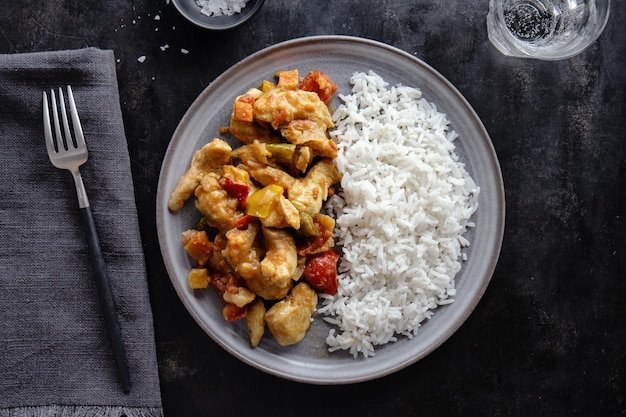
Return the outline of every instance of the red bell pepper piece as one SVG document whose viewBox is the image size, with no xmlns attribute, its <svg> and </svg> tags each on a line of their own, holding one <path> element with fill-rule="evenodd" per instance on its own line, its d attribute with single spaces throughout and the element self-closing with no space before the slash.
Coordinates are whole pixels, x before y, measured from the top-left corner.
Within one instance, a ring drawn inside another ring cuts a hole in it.
<svg viewBox="0 0 626 417">
<path fill-rule="evenodd" d="M 237 182 L 228 177 L 222 177 L 219 181 L 219 185 L 232 197 L 237 199 L 241 208 L 245 209 L 250 188 L 247 184 Z"/>
</svg>

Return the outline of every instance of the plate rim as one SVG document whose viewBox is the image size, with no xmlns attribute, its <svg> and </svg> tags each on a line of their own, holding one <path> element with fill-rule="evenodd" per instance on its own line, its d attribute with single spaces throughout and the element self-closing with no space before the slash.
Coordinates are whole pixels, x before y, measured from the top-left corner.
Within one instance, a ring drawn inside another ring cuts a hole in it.
<svg viewBox="0 0 626 417">
<path fill-rule="evenodd" d="M 482 121 L 468 101 L 452 83 L 426 62 L 396 47 L 371 39 L 345 35 L 315 35 L 295 38 L 277 43 L 264 48 L 239 61 L 221 74 L 202 91 L 185 112 L 173 134 L 163 159 L 157 188 L 156 213 L 158 239 L 164 263 L 171 282 L 179 298 L 188 312 L 200 327 L 219 345 L 229 353 L 245 363 L 269 374 L 293 381 L 323 385 L 335 385 L 355 383 L 379 378 L 398 371 L 418 361 L 431 353 L 444 343 L 464 324 L 482 298 L 493 276 L 499 259 L 504 235 L 506 206 L 503 180 L 500 165 L 491 139 Z M 191 304 L 181 292 L 172 277 L 173 267 L 164 252 L 164 234 L 163 230 L 164 212 L 163 207 L 169 197 L 169 192 L 161 187 L 164 169 L 172 156 L 170 151 L 180 140 L 180 134 L 196 111 L 221 81 L 237 70 L 246 66 L 248 62 L 259 60 L 279 50 L 295 47 L 303 43 L 335 43 L 340 42 L 357 43 L 385 50 L 410 61 L 414 64 L 424 68 L 450 91 L 462 106 L 481 135 L 481 142 L 488 152 L 488 157 L 493 163 L 497 193 L 497 208 L 498 218 L 496 224 L 493 252 L 485 269 L 489 273 L 483 280 L 474 297 L 462 312 L 459 319 L 419 354 L 373 374 L 356 374 L 339 378 L 318 378 L 286 372 L 253 360 L 232 348 L 225 342 L 213 334 L 201 320 Z"/>
</svg>

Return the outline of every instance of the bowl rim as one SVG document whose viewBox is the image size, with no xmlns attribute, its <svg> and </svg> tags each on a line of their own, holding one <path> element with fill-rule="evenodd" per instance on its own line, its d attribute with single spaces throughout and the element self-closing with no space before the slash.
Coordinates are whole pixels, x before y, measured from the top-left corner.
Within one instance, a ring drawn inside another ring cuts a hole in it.
<svg viewBox="0 0 626 417">
<path fill-rule="evenodd" d="M 216 31 L 228 30 L 239 26 L 254 17 L 263 5 L 265 0 L 249 0 L 245 7 L 238 13 L 231 16 L 206 16 L 200 12 L 201 8 L 195 4 L 195 0 L 171 0 L 178 13 L 191 23 L 200 28 Z M 197 8 L 197 13 L 190 13 L 189 8 L 184 5 L 191 5 Z"/>
</svg>

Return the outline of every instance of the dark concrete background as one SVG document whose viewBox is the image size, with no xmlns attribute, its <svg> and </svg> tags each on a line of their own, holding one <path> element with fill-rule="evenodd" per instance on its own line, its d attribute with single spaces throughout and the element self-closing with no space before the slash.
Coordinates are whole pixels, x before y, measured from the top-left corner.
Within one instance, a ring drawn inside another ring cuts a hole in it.
<svg viewBox="0 0 626 417">
<path fill-rule="evenodd" d="M 488 0 L 438 1 L 416 0 L 356 1 L 308 1 L 268 0 L 258 15 L 244 26 L 224 33 L 208 32 L 188 24 L 166 0 L 26 0 L 15 2 L 4 0 L 0 21 L 0 54 L 94 46 L 115 51 L 122 106 L 148 268 L 164 408 L 167 416 L 410 416 L 626 416 L 626 324 L 626 242 L 626 50 L 625 11 L 621 1 L 614 1 L 611 18 L 601 38 L 581 55 L 558 63 L 504 58 L 488 43 L 485 22 Z M 251 368 L 224 352 L 195 324 L 178 299 L 164 269 L 156 237 L 154 204 L 160 164 L 174 129 L 192 101 L 217 76 L 244 57 L 267 46 L 296 37 L 322 34 L 344 34 L 374 39 L 398 47 L 426 61 L 450 80 L 472 104 L 491 135 L 503 171 L 507 203 L 506 230 L 499 264 L 484 298 L 462 328 L 433 354 L 404 370 L 379 380 L 348 386 L 311 386 L 282 380 Z"/>
</svg>

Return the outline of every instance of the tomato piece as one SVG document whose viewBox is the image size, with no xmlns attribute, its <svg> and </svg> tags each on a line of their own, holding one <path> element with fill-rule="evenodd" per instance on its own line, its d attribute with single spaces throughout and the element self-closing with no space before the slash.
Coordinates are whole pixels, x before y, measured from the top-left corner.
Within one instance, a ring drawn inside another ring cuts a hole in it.
<svg viewBox="0 0 626 417">
<path fill-rule="evenodd" d="M 222 177 L 219 181 L 219 185 L 232 197 L 237 199 L 241 208 L 245 209 L 250 188 L 247 184 L 237 182 L 228 177 Z"/>
<path fill-rule="evenodd" d="M 253 95 L 249 94 L 245 94 L 237 98 L 237 102 L 240 102 L 249 104 L 254 105 L 255 101 L 255 97 Z"/>
<path fill-rule="evenodd" d="M 338 87 L 328 76 L 321 71 L 317 70 L 311 70 L 304 78 L 299 87 L 300 90 L 315 92 L 325 104 L 329 104 L 333 97 Z"/>
<path fill-rule="evenodd" d="M 335 294 L 338 288 L 337 271 L 337 262 L 339 258 L 339 254 L 332 249 L 313 256 L 308 260 L 304 270 L 304 276 L 309 282 L 313 286 L 319 290 L 331 295 Z"/>
<path fill-rule="evenodd" d="M 247 306 L 241 307 L 235 306 L 237 305 L 230 303 L 226 303 L 223 308 L 223 315 L 226 321 L 230 322 L 234 322 L 243 318 L 247 316 Z"/>
<path fill-rule="evenodd" d="M 254 217 L 250 215 L 244 215 L 243 217 L 237 220 L 235 224 L 236 228 L 240 230 L 244 230 L 247 229 L 250 224 L 254 219 Z"/>
</svg>

